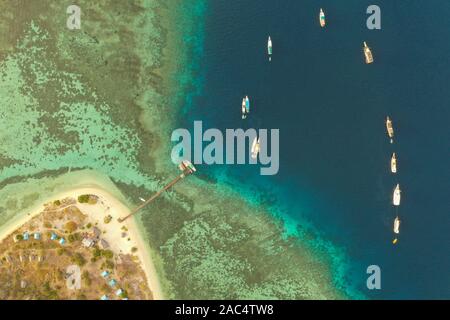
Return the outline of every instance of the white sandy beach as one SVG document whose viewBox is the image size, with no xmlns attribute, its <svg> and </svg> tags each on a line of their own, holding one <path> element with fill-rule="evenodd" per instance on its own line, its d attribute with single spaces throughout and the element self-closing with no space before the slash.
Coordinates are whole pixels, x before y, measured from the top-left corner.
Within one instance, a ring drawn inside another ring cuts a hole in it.
<svg viewBox="0 0 450 320">
<path fill-rule="evenodd" d="M 29 214 L 24 215 L 12 220 L 3 226 L 0 235 L 0 242 L 32 218 L 41 213 L 44 209 L 44 204 L 56 200 L 61 200 L 65 198 L 72 198 L 77 199 L 79 195 L 88 194 L 97 195 L 99 199 L 98 203 L 94 205 L 77 203 L 77 207 L 88 216 L 90 221 L 98 223 L 98 227 L 105 232 L 101 235 L 109 244 L 114 252 L 120 252 L 125 254 L 130 253 L 133 247 L 139 249 L 134 254 L 138 256 L 142 267 L 146 275 L 149 287 L 153 294 L 154 300 L 160 300 L 164 299 L 159 281 L 157 277 L 156 270 L 145 242 L 140 233 L 135 220 L 131 218 L 122 223 L 117 222 L 118 218 L 126 216 L 130 211 L 122 202 L 106 191 L 97 186 L 95 187 L 81 187 L 66 191 L 51 197 L 40 205 L 32 209 L 28 210 Z M 105 224 L 103 220 L 108 213 L 113 218 L 110 223 Z M 122 238 L 123 226 L 127 227 L 127 236 Z"/>
</svg>

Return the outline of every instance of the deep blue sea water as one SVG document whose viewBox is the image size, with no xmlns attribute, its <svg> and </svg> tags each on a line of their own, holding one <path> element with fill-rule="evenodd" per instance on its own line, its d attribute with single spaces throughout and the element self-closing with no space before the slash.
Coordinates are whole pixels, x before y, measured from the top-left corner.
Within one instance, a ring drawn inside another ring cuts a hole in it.
<svg viewBox="0 0 450 320">
<path fill-rule="evenodd" d="M 450 189 L 449 148 L 450 93 L 449 86 L 450 71 L 450 2 L 445 0 L 421 1 L 376 1 L 381 9 L 382 30 L 368 30 L 366 26 L 366 8 L 374 2 L 361 0 L 339 1 L 259 0 L 216 0 L 208 2 L 204 20 L 205 31 L 197 59 L 200 63 L 195 85 L 195 93 L 186 104 L 180 126 L 192 129 L 194 120 L 202 120 L 205 128 L 280 128 L 280 170 L 277 176 L 260 176 L 258 166 L 199 166 L 200 171 L 239 190 L 252 201 L 272 200 L 273 213 L 285 217 L 290 225 L 311 223 L 324 239 L 344 252 L 343 262 L 350 265 L 345 275 L 358 290 L 368 297 L 385 299 L 450 298 Z M 392 245 L 392 225 L 396 212 L 392 205 L 392 190 L 397 182 L 402 187 L 402 202 L 398 212 L 402 221 L 398 245 Z M 367 265 L 380 265 L 382 274 L 382 290 L 369 291 L 365 286 Z M 249 95 L 252 103 L 252 112 L 247 120 L 241 120 L 240 105 L 243 95 Z M 388 114 L 393 120 L 396 137 L 393 145 L 386 137 L 384 120 Z M 367 41 L 373 52 L 375 61 L 373 65 L 365 65 L 362 50 L 362 41 Z M 394 176 L 389 172 L 389 162 L 392 151 L 397 153 L 399 173 Z M 273 62 L 268 62 L 266 47 L 268 34 L 273 39 Z M 327 28 L 319 28 L 318 15 L 320 7 L 324 8 L 327 18 Z"/>
</svg>

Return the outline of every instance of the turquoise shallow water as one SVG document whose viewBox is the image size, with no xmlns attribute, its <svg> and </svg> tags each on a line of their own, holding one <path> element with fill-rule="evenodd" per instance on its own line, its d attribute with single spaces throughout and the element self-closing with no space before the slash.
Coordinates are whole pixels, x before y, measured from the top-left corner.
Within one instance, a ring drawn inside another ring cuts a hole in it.
<svg viewBox="0 0 450 320">
<path fill-rule="evenodd" d="M 191 128 L 194 120 L 202 120 L 205 128 L 280 128 L 280 173 L 275 177 L 260 177 L 258 168 L 250 166 L 199 166 L 199 170 L 214 180 L 236 189 L 251 202 L 270 207 L 273 216 L 285 219 L 287 232 L 310 245 L 332 268 L 336 285 L 352 296 L 362 293 L 368 297 L 385 299 L 444 298 L 449 296 L 448 259 L 448 185 L 450 173 L 442 158 L 448 151 L 448 107 L 450 97 L 443 88 L 450 69 L 444 53 L 448 51 L 448 22 L 434 18 L 433 10 L 438 6 L 443 13 L 450 10 L 446 1 L 427 3 L 412 1 L 405 3 L 383 1 L 378 4 L 382 11 L 382 31 L 369 31 L 365 25 L 367 1 L 351 1 L 339 5 L 329 0 L 321 4 L 328 16 L 328 27 L 323 30 L 318 27 L 318 6 L 311 1 L 285 1 L 281 3 L 248 0 L 232 3 L 219 0 L 208 6 L 200 77 L 195 80 L 197 96 L 185 103 L 186 118 L 180 120 L 180 126 Z M 392 246 L 392 223 L 396 213 L 391 205 L 392 189 L 399 182 L 403 191 L 402 204 L 398 212 L 403 222 L 398 245 Z M 369 291 L 366 287 L 366 267 L 373 264 L 380 265 L 382 272 L 382 290 Z M 242 122 L 239 111 L 242 95 L 251 96 L 253 111 L 248 121 Z M 386 138 L 384 123 L 387 114 L 393 119 L 397 137 L 391 146 Z M 363 63 L 362 41 L 367 41 L 374 51 L 375 64 L 368 66 Z M 389 159 L 393 151 L 399 158 L 399 172 L 395 177 L 389 174 Z M 271 64 L 267 62 L 266 43 L 269 33 L 274 43 L 274 53 Z"/>
<path fill-rule="evenodd" d="M 1 65 L 2 78 L 1 95 L 2 102 L 1 133 L 2 138 L 1 151 L 5 158 L 9 156 L 13 163 L 2 168 L 1 179 L 5 180 L 19 176 L 25 177 L 47 171 L 68 170 L 72 168 L 92 168 L 126 183 L 145 184 L 151 187 L 152 183 L 141 173 L 135 163 L 138 148 L 142 142 L 136 133 L 124 124 L 119 124 L 112 119 L 110 113 L 113 107 L 98 97 L 96 92 L 83 83 L 81 74 L 59 71 L 55 62 L 50 59 L 50 54 L 45 50 L 50 37 L 49 33 L 34 23 L 30 23 L 31 27 L 19 44 L 17 52 L 7 57 Z M 47 87 L 52 87 L 52 93 L 46 96 L 41 95 Z M 53 95 L 56 99 L 48 104 Z M 32 49 L 28 50 L 29 45 Z"/>
</svg>

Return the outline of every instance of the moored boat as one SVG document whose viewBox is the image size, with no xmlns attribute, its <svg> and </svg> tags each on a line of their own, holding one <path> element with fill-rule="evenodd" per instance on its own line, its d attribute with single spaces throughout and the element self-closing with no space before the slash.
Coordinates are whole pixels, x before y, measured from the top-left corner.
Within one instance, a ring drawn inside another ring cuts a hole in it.
<svg viewBox="0 0 450 320">
<path fill-rule="evenodd" d="M 320 11 L 319 16 L 320 25 L 322 28 L 325 27 L 326 24 L 325 15 L 321 7 Z"/>
<path fill-rule="evenodd" d="M 397 171 L 397 163 L 395 151 L 392 155 L 391 160 L 391 171 L 392 173 L 396 173 Z"/>
<path fill-rule="evenodd" d="M 401 195 L 401 191 L 399 185 L 400 184 L 397 184 L 394 190 L 393 195 L 393 204 L 394 206 L 398 206 L 400 205 Z"/>
<path fill-rule="evenodd" d="M 252 144 L 251 153 L 251 157 L 254 159 L 256 159 L 260 150 L 260 143 L 258 138 L 256 136 Z"/>
<path fill-rule="evenodd" d="M 393 143 L 394 132 L 391 119 L 387 115 L 386 122 L 386 127 L 388 135 L 390 139 L 390 142 Z"/>
<path fill-rule="evenodd" d="M 191 162 L 187 160 L 183 160 L 179 165 L 179 169 L 184 173 L 182 174 L 191 174 L 195 172 L 196 172 L 196 168 L 194 166 Z"/>
<path fill-rule="evenodd" d="M 245 119 L 249 113 L 250 111 L 250 102 L 248 97 L 247 95 L 244 99 L 243 97 L 242 106 L 242 119 Z"/>
<path fill-rule="evenodd" d="M 398 216 L 397 216 L 394 221 L 394 225 L 393 229 L 394 233 L 399 234 L 399 232 L 400 222 L 401 222 Z"/>
<path fill-rule="evenodd" d="M 272 51 L 272 41 L 270 36 L 268 37 L 267 50 L 268 48 L 269 61 L 271 61 Z"/>
<path fill-rule="evenodd" d="M 374 63 L 373 62 L 373 56 L 370 48 L 368 47 L 366 42 L 364 42 L 363 52 L 364 50 L 366 64 Z"/>
</svg>

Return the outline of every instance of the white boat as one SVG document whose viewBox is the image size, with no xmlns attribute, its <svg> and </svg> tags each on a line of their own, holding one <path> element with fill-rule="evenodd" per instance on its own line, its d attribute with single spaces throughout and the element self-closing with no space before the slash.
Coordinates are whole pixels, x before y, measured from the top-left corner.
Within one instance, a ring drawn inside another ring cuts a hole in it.
<svg viewBox="0 0 450 320">
<path fill-rule="evenodd" d="M 392 173 L 396 173 L 397 171 L 397 163 L 395 151 L 392 155 L 391 160 L 391 171 Z"/>
<path fill-rule="evenodd" d="M 249 113 L 250 111 L 250 102 L 248 97 L 247 95 L 244 99 L 243 97 L 242 106 L 242 119 L 245 119 Z"/>
<path fill-rule="evenodd" d="M 398 216 L 397 216 L 394 221 L 394 227 L 393 229 L 394 233 L 399 234 L 399 232 L 400 222 L 401 222 Z"/>
<path fill-rule="evenodd" d="M 271 61 L 272 51 L 272 43 L 270 35 L 268 38 L 267 49 L 268 49 L 269 61 Z"/>
<path fill-rule="evenodd" d="M 251 157 L 254 159 L 256 159 L 258 154 L 260 150 L 260 144 L 259 139 L 255 137 L 252 145 L 251 152 Z"/>
<path fill-rule="evenodd" d="M 399 185 L 400 184 L 397 184 L 394 190 L 393 195 L 393 204 L 394 206 L 398 206 L 400 205 L 401 195 L 401 191 Z"/>
<path fill-rule="evenodd" d="M 388 135 L 390 139 L 390 142 L 393 143 L 394 132 L 391 119 L 387 115 L 386 122 L 386 127 Z"/>
<path fill-rule="evenodd" d="M 319 16 L 320 25 L 322 28 L 325 27 L 326 24 L 325 15 L 321 7 L 320 11 Z"/>
<path fill-rule="evenodd" d="M 373 62 L 373 56 L 370 48 L 367 45 L 365 41 L 364 43 L 363 52 L 364 50 L 366 64 L 374 63 Z"/>
</svg>

